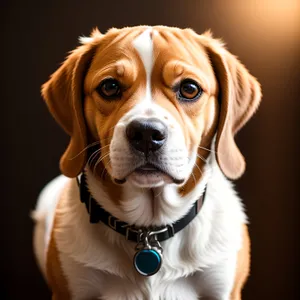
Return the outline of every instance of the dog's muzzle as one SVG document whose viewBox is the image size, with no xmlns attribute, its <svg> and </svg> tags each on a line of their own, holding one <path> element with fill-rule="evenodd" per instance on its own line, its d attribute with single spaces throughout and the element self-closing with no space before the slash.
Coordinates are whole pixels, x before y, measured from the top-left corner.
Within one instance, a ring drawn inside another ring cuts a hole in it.
<svg viewBox="0 0 300 300">
<path fill-rule="evenodd" d="M 185 180 L 182 178 L 176 178 L 172 173 L 171 163 L 168 160 L 169 142 L 171 141 L 171 137 L 168 126 L 164 122 L 157 118 L 136 118 L 128 123 L 125 128 L 125 138 L 129 147 L 128 151 L 130 154 L 128 159 L 131 159 L 132 163 L 128 165 L 128 173 L 124 172 L 124 177 L 118 178 L 114 178 L 115 183 L 122 184 L 126 182 L 128 178 L 137 185 L 141 187 L 156 187 L 165 183 L 172 183 L 181 184 Z"/>
</svg>

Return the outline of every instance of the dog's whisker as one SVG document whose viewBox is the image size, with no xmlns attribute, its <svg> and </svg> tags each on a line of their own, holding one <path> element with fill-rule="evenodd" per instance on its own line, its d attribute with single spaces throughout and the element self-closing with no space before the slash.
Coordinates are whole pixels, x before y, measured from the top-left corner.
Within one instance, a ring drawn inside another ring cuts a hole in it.
<svg viewBox="0 0 300 300">
<path fill-rule="evenodd" d="M 201 149 L 214 153 L 218 153 L 216 151 L 206 148 L 202 146 L 198 146 L 199 149 Z"/>
<path fill-rule="evenodd" d="M 89 158 L 87 162 L 87 164 L 92 164 L 93 161 L 101 151 L 101 149 L 98 149 L 92 153 Z"/>
<path fill-rule="evenodd" d="M 96 162 L 99 157 L 98 154 L 101 152 L 99 152 L 95 155 L 94 155 L 89 164 L 90 165 L 92 166 L 93 164 L 94 166 L 95 160 Z"/>
<path fill-rule="evenodd" d="M 107 157 L 109 155 L 107 154 L 100 159 L 98 159 L 93 168 L 93 174 L 95 174 L 97 167 L 103 159 Z"/>
<path fill-rule="evenodd" d="M 72 160 L 79 156 L 81 154 L 86 150 L 91 147 L 96 146 L 94 145 L 100 144 L 100 141 L 95 141 L 97 142 L 94 142 L 90 144 L 87 146 L 76 155 L 73 157 L 69 159 Z"/>
<path fill-rule="evenodd" d="M 203 173 L 201 169 L 196 162 L 195 165 L 198 169 L 200 172 L 202 176 L 203 174 Z"/>
<path fill-rule="evenodd" d="M 109 156 L 110 153 L 109 152 L 103 155 L 104 156 L 99 157 L 95 164 L 95 166 L 93 168 L 93 173 L 95 173 L 95 171 L 100 162 L 108 156 Z"/>
<path fill-rule="evenodd" d="M 93 152 L 90 156 L 87 163 L 89 164 L 93 164 L 92 163 L 97 155 L 98 154 L 102 151 L 100 150 L 106 149 L 104 148 L 109 147 L 109 145 L 106 145 L 102 147 Z"/>
<path fill-rule="evenodd" d="M 99 151 L 96 156 L 95 154 L 93 158 L 91 161 L 91 165 L 93 165 L 95 160 L 96 160 L 96 164 L 95 162 L 96 165 L 99 158 L 100 160 L 101 156 L 101 152 Z M 100 156 L 97 155 L 100 154 Z"/>
<path fill-rule="evenodd" d="M 109 145 L 105 145 L 98 149 L 100 150 L 100 151 L 107 147 L 111 146 L 108 144 Z"/>
<path fill-rule="evenodd" d="M 201 159 L 203 162 L 207 163 L 207 160 L 202 156 L 198 154 L 197 153 L 197 157 Z"/>
<path fill-rule="evenodd" d="M 79 156 L 81 154 L 88 149 L 98 144 L 100 144 L 100 141 L 96 141 L 92 143 L 87 146 L 83 149 L 77 154 L 73 157 L 69 159 L 72 160 Z M 106 145 L 97 150 L 100 150 L 104 149 L 104 148 L 109 146 L 110 145 Z M 102 139 L 105 140 L 107 139 Z"/>
<path fill-rule="evenodd" d="M 193 176 L 194 182 L 194 186 L 196 186 L 196 179 L 194 173 L 192 171 L 191 175 Z"/>
<path fill-rule="evenodd" d="M 101 150 L 100 149 L 96 149 L 90 156 L 88 160 L 89 163 L 90 161 L 91 160 L 92 160 L 94 156 L 98 154 Z"/>
</svg>

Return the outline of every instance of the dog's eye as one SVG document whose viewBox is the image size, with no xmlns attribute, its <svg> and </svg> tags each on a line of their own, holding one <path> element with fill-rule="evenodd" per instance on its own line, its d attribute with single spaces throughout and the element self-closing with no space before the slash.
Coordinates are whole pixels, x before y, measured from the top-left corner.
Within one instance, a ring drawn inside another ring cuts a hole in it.
<svg viewBox="0 0 300 300">
<path fill-rule="evenodd" d="M 179 100 L 185 100 L 189 101 L 198 99 L 202 94 L 203 92 L 202 88 L 193 80 L 191 79 L 186 79 L 181 82 L 179 87 L 177 97 L 178 95 Z"/>
<path fill-rule="evenodd" d="M 122 93 L 120 84 L 116 79 L 110 78 L 102 81 L 96 89 L 99 95 L 105 99 L 111 100 L 112 99 L 116 99 L 120 98 Z"/>
</svg>

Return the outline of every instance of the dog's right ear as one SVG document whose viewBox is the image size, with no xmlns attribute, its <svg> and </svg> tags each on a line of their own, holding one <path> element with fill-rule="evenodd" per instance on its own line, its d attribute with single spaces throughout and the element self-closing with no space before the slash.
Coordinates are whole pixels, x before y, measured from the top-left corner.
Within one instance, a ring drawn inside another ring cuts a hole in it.
<svg viewBox="0 0 300 300">
<path fill-rule="evenodd" d="M 94 30 L 92 34 L 91 38 L 82 38 L 83 45 L 80 46 L 72 52 L 61 66 L 42 87 L 42 95 L 51 113 L 57 122 L 71 138 L 68 146 L 60 161 L 60 168 L 63 174 L 69 177 L 76 177 L 83 169 L 86 162 L 86 151 L 83 151 L 87 144 L 87 137 L 83 111 L 83 99 L 84 95 L 83 90 L 84 79 L 94 54 L 101 38 L 101 34 L 98 30 Z"/>
<path fill-rule="evenodd" d="M 260 84 L 239 61 L 236 57 L 229 52 L 220 41 L 213 38 L 210 32 L 208 32 L 198 37 L 202 45 L 206 50 L 217 80 L 219 88 L 219 99 L 220 107 L 219 122 L 216 137 L 216 158 L 220 168 L 226 177 L 233 179 L 239 178 L 245 172 L 245 160 L 234 139 L 236 134 L 254 114 L 259 105 L 262 96 Z"/>
</svg>

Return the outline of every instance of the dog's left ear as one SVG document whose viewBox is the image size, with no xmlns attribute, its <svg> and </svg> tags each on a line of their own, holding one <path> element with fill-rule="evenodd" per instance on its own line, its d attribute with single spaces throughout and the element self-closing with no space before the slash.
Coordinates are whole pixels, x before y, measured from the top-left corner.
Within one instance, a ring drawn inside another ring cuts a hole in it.
<svg viewBox="0 0 300 300">
<path fill-rule="evenodd" d="M 70 142 L 60 161 L 60 168 L 63 174 L 69 177 L 76 177 L 82 170 L 86 162 L 86 151 L 83 151 L 87 144 L 87 135 L 83 112 L 83 99 L 84 95 L 83 90 L 84 79 L 89 66 L 98 44 L 97 42 L 101 35 L 96 29 L 92 34 L 92 38 L 86 38 L 82 39 L 83 44 L 72 52 L 61 66 L 42 87 L 42 95 L 52 115 L 58 123 L 70 137 Z"/>
<path fill-rule="evenodd" d="M 201 36 L 202 43 L 206 49 L 219 85 L 219 97 L 220 107 L 219 122 L 217 130 L 216 143 L 216 155 L 218 163 L 223 173 L 230 179 L 236 179 L 244 173 L 245 169 L 245 161 L 234 140 L 235 134 L 239 131 L 255 112 L 261 100 L 262 95 L 260 85 L 258 82 L 238 60 L 235 56 L 228 52 L 220 41 L 212 38 L 211 33 Z"/>
</svg>

